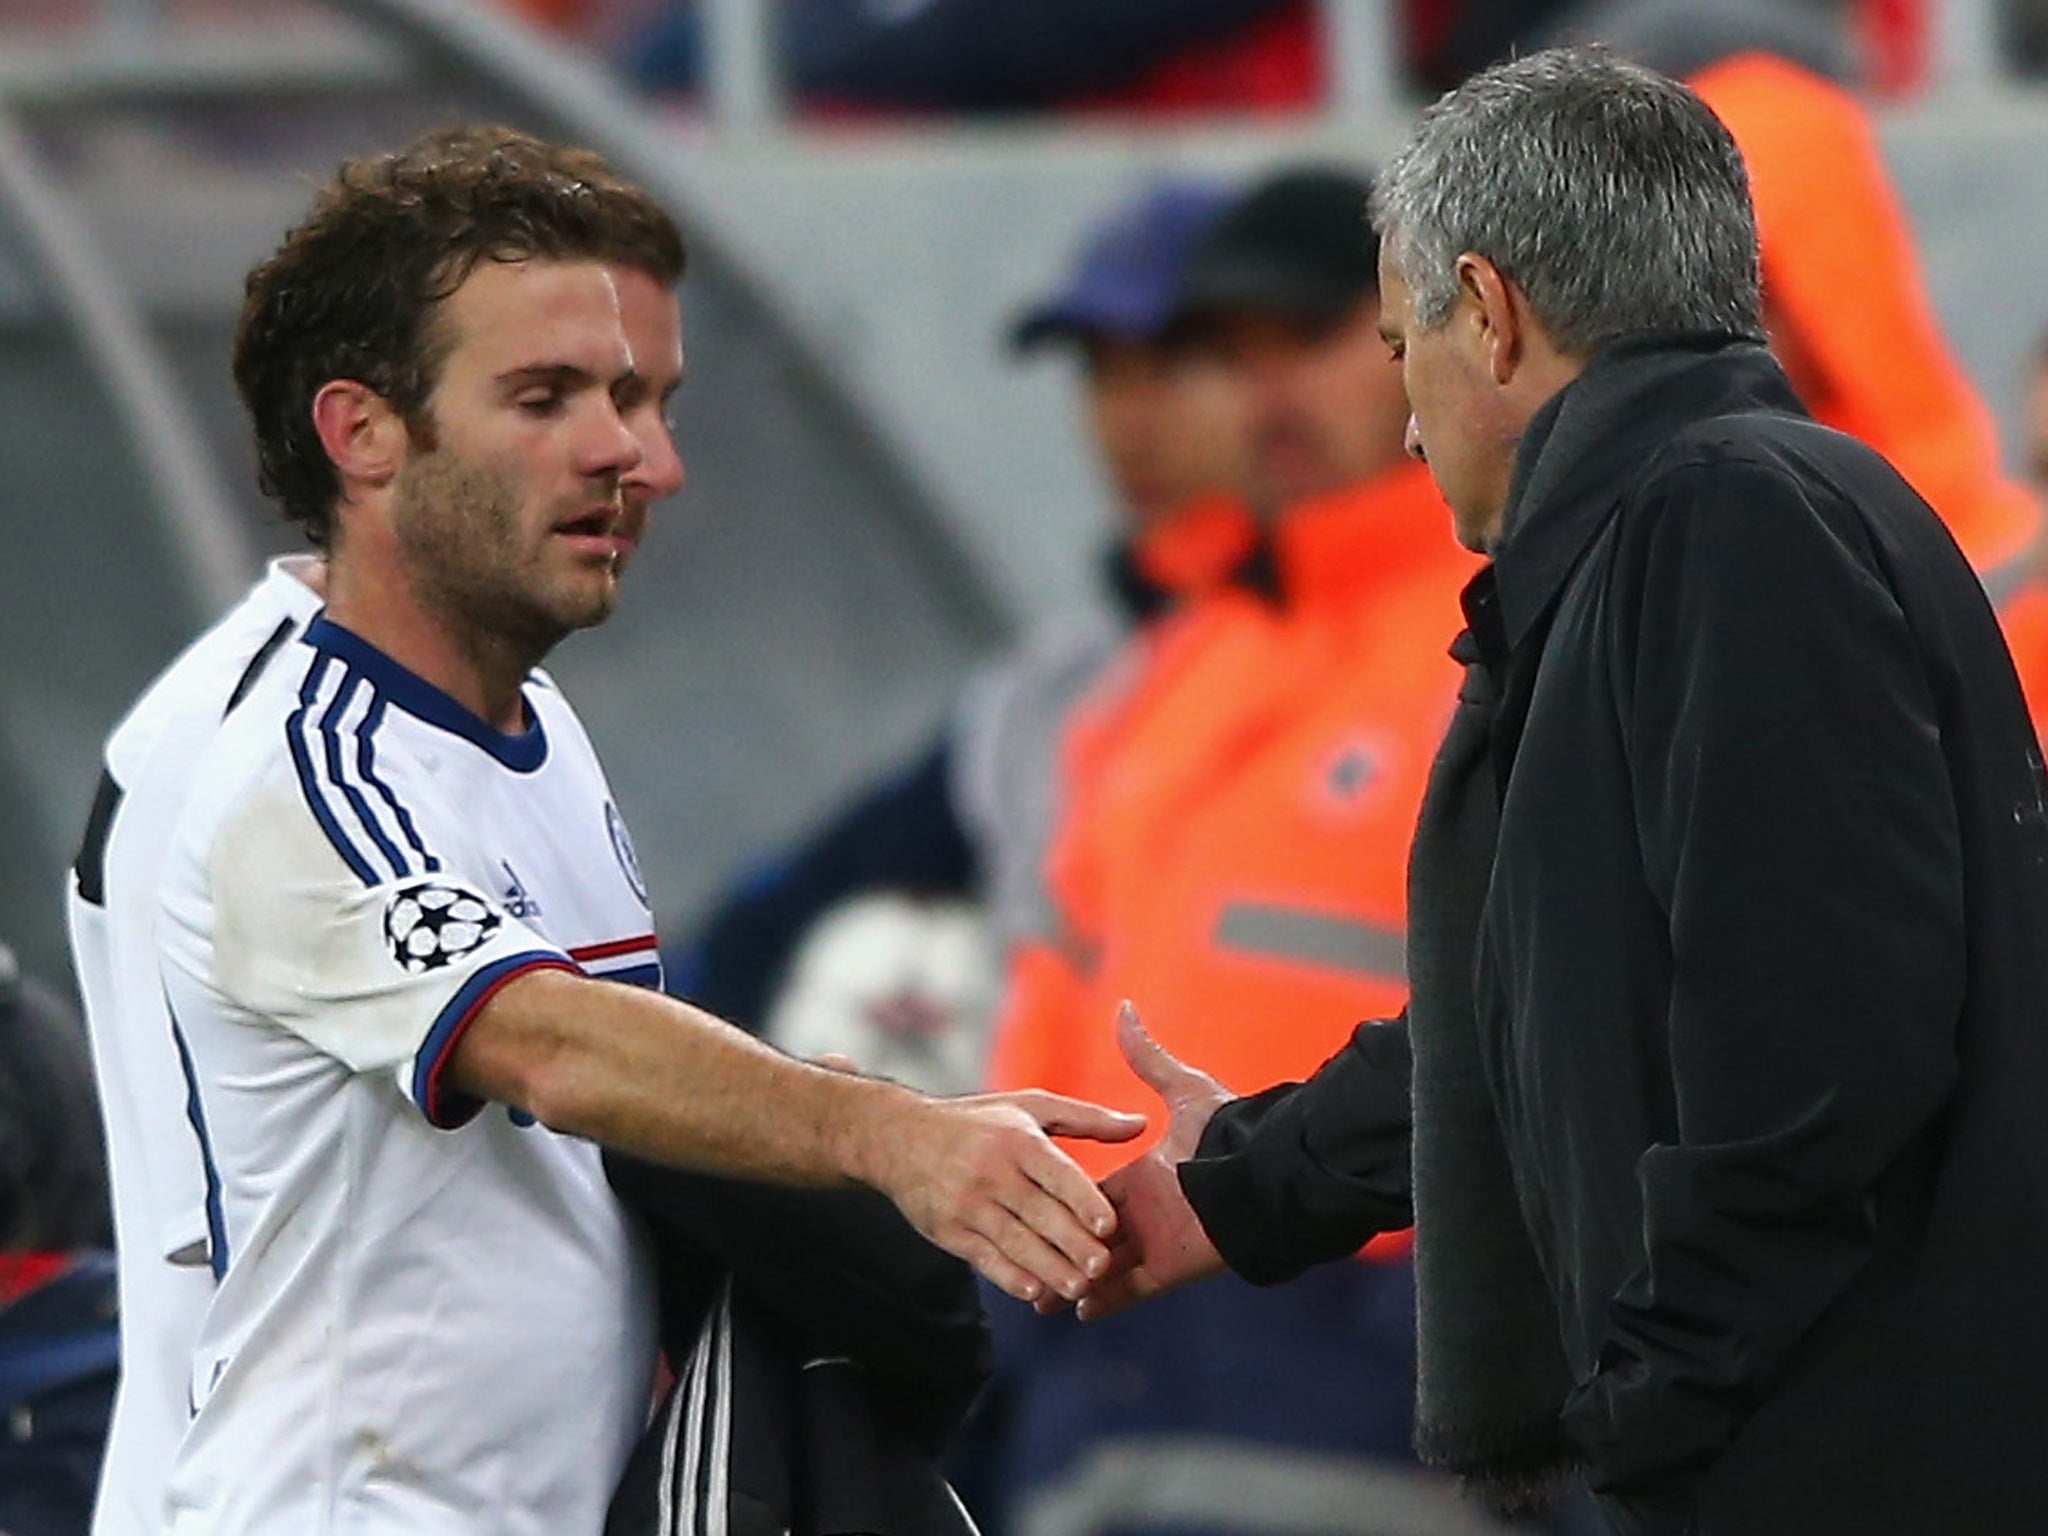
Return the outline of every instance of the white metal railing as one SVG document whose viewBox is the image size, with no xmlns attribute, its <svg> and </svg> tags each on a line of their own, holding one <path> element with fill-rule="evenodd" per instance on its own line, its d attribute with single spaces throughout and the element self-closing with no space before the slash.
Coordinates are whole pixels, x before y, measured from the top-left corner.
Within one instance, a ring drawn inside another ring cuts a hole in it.
<svg viewBox="0 0 2048 1536">
<path fill-rule="evenodd" d="M 1998 37 L 1999 25 L 1997 0 L 1940 0 L 1931 8 L 1934 21 L 1932 84 L 1938 89 L 1968 88 L 1992 80 L 2001 73 Z"/>
<path fill-rule="evenodd" d="M 713 121 L 723 133 L 754 135 L 781 123 L 786 119 L 787 95 L 778 62 L 771 0 L 704 0 L 706 91 Z"/>
<path fill-rule="evenodd" d="M 171 537 L 166 541 L 200 612 L 209 614 L 227 606 L 243 590 L 255 565 L 255 556 L 226 487 L 203 446 L 205 438 L 160 347 L 78 212 L 50 175 L 4 102 L 0 102 L 0 213 L 18 225 L 29 256 L 72 331 L 143 463 Z"/>
</svg>

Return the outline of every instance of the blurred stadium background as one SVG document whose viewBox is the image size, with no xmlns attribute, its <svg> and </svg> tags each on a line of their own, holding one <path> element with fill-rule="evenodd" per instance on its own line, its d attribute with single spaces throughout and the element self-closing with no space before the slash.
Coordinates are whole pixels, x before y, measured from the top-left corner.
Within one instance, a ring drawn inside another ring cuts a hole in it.
<svg viewBox="0 0 2048 1536">
<path fill-rule="evenodd" d="M 243 270 L 269 248 L 334 161 L 458 118 L 491 118 L 591 144 L 671 202 L 694 244 L 683 300 L 690 374 L 676 410 L 690 485 L 661 511 L 617 621 L 564 647 L 555 665 L 603 749 L 666 923 L 680 931 L 753 852 L 779 842 L 926 736 L 971 662 L 1031 618 L 1084 600 L 1105 506 L 1056 365 L 1018 366 L 1002 351 L 1004 322 L 1048 281 L 1088 218 L 1150 175 L 1181 168 L 1237 174 L 1301 155 L 1375 162 L 1426 94 L 1404 67 L 1393 0 L 1319 0 L 1320 89 L 1297 109 L 1234 113 L 877 114 L 793 108 L 774 40 L 776 0 L 701 0 L 694 89 L 661 94 L 628 83 L 650 70 L 626 45 L 656 19 L 651 5 L 429 0 L 0 0 L 0 475 L 8 534 L 0 581 L 0 924 L 32 972 L 65 976 L 59 883 L 82 823 L 104 734 L 143 682 L 290 541 L 258 497 L 225 359 Z M 2016 450 L 2020 378 L 2048 308 L 2048 93 L 2025 74 L 2039 19 L 2025 0 L 1928 0 L 1866 7 L 1887 25 L 1882 130 L 1945 326 Z"/>
</svg>

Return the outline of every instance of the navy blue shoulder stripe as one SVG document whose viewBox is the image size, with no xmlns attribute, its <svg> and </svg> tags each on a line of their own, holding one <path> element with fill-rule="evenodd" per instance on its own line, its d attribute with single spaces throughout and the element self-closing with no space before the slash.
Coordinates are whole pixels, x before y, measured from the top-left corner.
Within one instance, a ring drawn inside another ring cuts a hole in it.
<svg viewBox="0 0 2048 1536">
<path fill-rule="evenodd" d="M 376 733 L 383 720 L 387 706 L 387 696 L 373 686 L 372 703 L 357 732 L 358 748 L 358 770 L 364 782 L 374 789 L 389 808 L 404 838 L 428 873 L 441 870 L 441 862 L 428 848 L 420 836 L 414 819 L 387 783 L 376 771 L 374 745 Z"/>
<path fill-rule="evenodd" d="M 285 733 L 301 791 L 318 825 L 354 874 L 366 885 L 380 884 L 378 874 L 344 830 L 322 786 L 316 770 L 306 728 L 307 715 L 318 695 L 319 686 L 332 665 L 329 656 L 317 653 L 299 689 L 300 706 L 286 720 Z"/>
<path fill-rule="evenodd" d="M 374 735 L 386 712 L 383 697 L 366 676 L 326 652 L 316 652 L 299 689 L 299 706 L 286 721 L 287 741 L 302 794 L 322 831 L 355 876 L 368 886 L 440 869 L 441 863 L 427 848 L 414 819 L 376 767 Z"/>
<path fill-rule="evenodd" d="M 346 777 L 340 721 L 364 681 L 352 670 L 345 672 L 331 702 L 321 716 L 319 726 L 324 752 L 327 786 L 338 789 L 346 805 L 367 832 L 371 842 L 389 868 L 393 878 L 403 878 L 414 872 L 406 859 L 374 815 L 361 790 Z"/>
</svg>

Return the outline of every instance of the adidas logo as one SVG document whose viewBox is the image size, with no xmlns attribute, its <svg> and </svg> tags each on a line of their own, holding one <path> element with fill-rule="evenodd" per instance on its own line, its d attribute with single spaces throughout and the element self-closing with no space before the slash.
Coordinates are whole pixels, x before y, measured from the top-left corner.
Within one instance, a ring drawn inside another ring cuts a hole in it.
<svg viewBox="0 0 2048 1536">
<path fill-rule="evenodd" d="M 526 920 L 542 916 L 541 904 L 530 895 L 509 862 L 501 861 L 501 866 L 508 880 L 501 896 L 502 906 L 510 916 L 520 920 Z"/>
</svg>

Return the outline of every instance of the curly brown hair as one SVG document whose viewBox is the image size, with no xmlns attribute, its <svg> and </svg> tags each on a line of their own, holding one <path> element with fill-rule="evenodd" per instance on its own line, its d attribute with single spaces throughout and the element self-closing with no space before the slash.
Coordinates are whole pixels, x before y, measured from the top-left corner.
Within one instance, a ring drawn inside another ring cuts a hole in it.
<svg viewBox="0 0 2048 1536">
<path fill-rule="evenodd" d="M 436 324 L 439 308 L 483 261 L 596 260 L 642 272 L 668 288 L 682 277 L 686 253 L 675 222 L 651 197 L 616 174 L 595 151 L 554 144 L 506 127 L 469 125 L 434 132 L 393 153 L 344 161 L 276 252 L 249 272 L 233 349 L 232 372 L 255 433 L 261 487 L 318 547 L 327 544 L 340 480 L 313 427 L 312 400 L 333 379 L 353 379 L 384 397 L 422 440 L 432 441 L 430 401 L 449 342 Z"/>
</svg>

